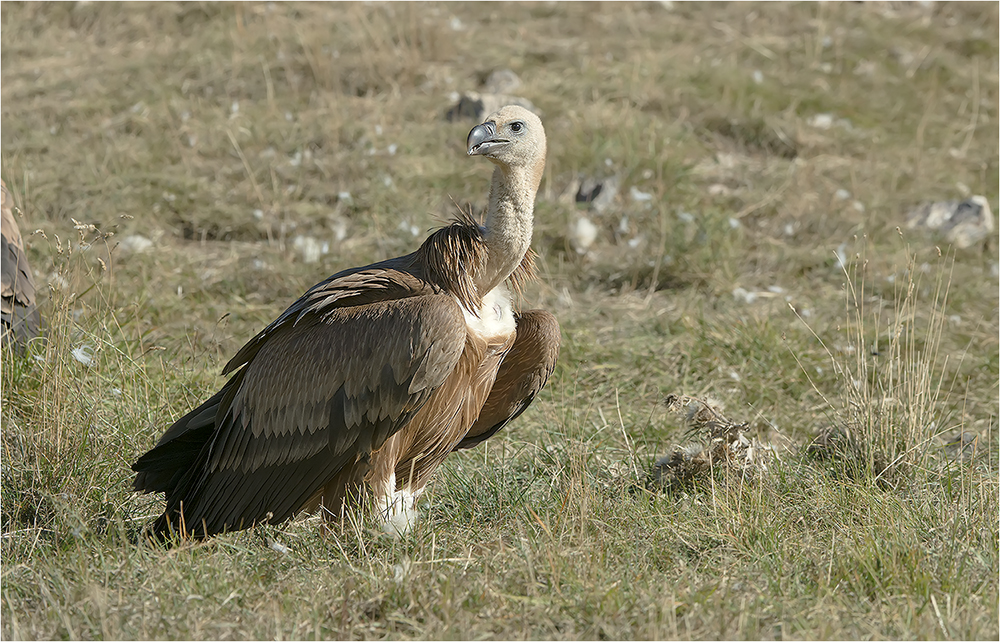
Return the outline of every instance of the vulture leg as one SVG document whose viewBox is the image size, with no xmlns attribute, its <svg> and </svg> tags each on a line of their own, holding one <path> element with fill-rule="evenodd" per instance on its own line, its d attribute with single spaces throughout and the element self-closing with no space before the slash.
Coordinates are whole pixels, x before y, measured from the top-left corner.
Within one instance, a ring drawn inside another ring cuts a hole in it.
<svg viewBox="0 0 1000 642">
<path fill-rule="evenodd" d="M 515 315 L 516 321 L 516 337 L 513 345 L 502 361 L 493 387 L 481 412 L 465 437 L 453 450 L 458 450 L 473 447 L 491 437 L 519 415 L 530 405 L 538 391 L 544 386 L 556 363 L 560 344 L 560 334 L 558 322 L 552 314 L 541 310 L 533 310 Z"/>
<path fill-rule="evenodd" d="M 383 531 L 398 536 L 411 528 L 418 516 L 416 504 L 435 470 L 467 432 L 479 414 L 489 394 L 502 359 L 509 351 L 515 340 L 513 312 L 508 309 L 511 331 L 505 337 L 489 341 L 470 333 L 462 356 L 448 379 L 407 426 L 391 437 L 383 448 L 372 455 L 372 470 L 366 481 L 373 493 L 374 507 L 383 520 Z M 454 389 L 462 389 L 461 394 L 440 394 Z"/>
</svg>

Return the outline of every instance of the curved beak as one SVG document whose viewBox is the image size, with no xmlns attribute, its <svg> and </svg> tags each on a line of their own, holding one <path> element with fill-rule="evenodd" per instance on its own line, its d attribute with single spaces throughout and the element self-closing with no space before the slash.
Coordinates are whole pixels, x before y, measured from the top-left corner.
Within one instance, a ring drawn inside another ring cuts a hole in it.
<svg viewBox="0 0 1000 642">
<path fill-rule="evenodd" d="M 494 121 L 488 121 L 473 128 L 470 132 L 467 139 L 468 155 L 487 155 L 493 149 L 509 142 L 505 139 L 497 138 L 496 131 L 496 127 Z"/>
</svg>

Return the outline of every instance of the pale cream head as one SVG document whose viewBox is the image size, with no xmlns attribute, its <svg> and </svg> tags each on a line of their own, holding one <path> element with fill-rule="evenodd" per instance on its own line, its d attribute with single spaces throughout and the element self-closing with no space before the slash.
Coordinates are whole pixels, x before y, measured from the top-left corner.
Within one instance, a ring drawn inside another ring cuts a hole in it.
<svg viewBox="0 0 1000 642">
<path fill-rule="evenodd" d="M 468 155 L 482 155 L 499 166 L 507 168 L 523 168 L 529 170 L 530 174 L 537 174 L 539 179 L 544 166 L 546 151 L 546 139 L 543 126 L 539 118 L 532 112 L 520 106 L 508 105 L 493 113 L 471 131 L 468 138 Z"/>
</svg>

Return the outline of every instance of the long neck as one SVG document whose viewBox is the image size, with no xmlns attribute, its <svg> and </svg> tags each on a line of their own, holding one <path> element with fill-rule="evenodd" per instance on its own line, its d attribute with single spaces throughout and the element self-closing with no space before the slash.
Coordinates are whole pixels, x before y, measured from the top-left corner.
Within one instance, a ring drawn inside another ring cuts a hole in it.
<svg viewBox="0 0 1000 642">
<path fill-rule="evenodd" d="M 498 165 L 493 174 L 489 197 L 489 207 L 485 223 L 485 239 L 489 252 L 486 267 L 476 280 L 477 289 L 483 295 L 507 279 L 519 265 L 530 246 L 533 226 L 533 210 L 535 196 L 540 182 L 542 165 L 534 168 L 505 168 Z"/>
</svg>

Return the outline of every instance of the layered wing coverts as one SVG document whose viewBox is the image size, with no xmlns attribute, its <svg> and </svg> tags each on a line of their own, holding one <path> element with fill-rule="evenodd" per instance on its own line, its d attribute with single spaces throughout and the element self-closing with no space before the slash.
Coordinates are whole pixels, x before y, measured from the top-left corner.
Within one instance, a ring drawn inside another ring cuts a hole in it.
<svg viewBox="0 0 1000 642">
<path fill-rule="evenodd" d="M 310 290 L 238 353 L 224 371 L 237 373 L 218 394 L 172 426 L 154 449 L 136 461 L 136 490 L 167 493 L 167 509 L 155 530 L 180 529 L 179 514 L 183 508 L 184 531 L 201 536 L 236 529 L 261 521 L 283 522 L 346 465 L 367 456 L 409 420 L 455 367 L 467 339 L 462 311 L 452 297 L 435 292 L 409 275 L 389 279 L 383 268 L 377 275 L 363 270 L 338 274 Z"/>
</svg>

